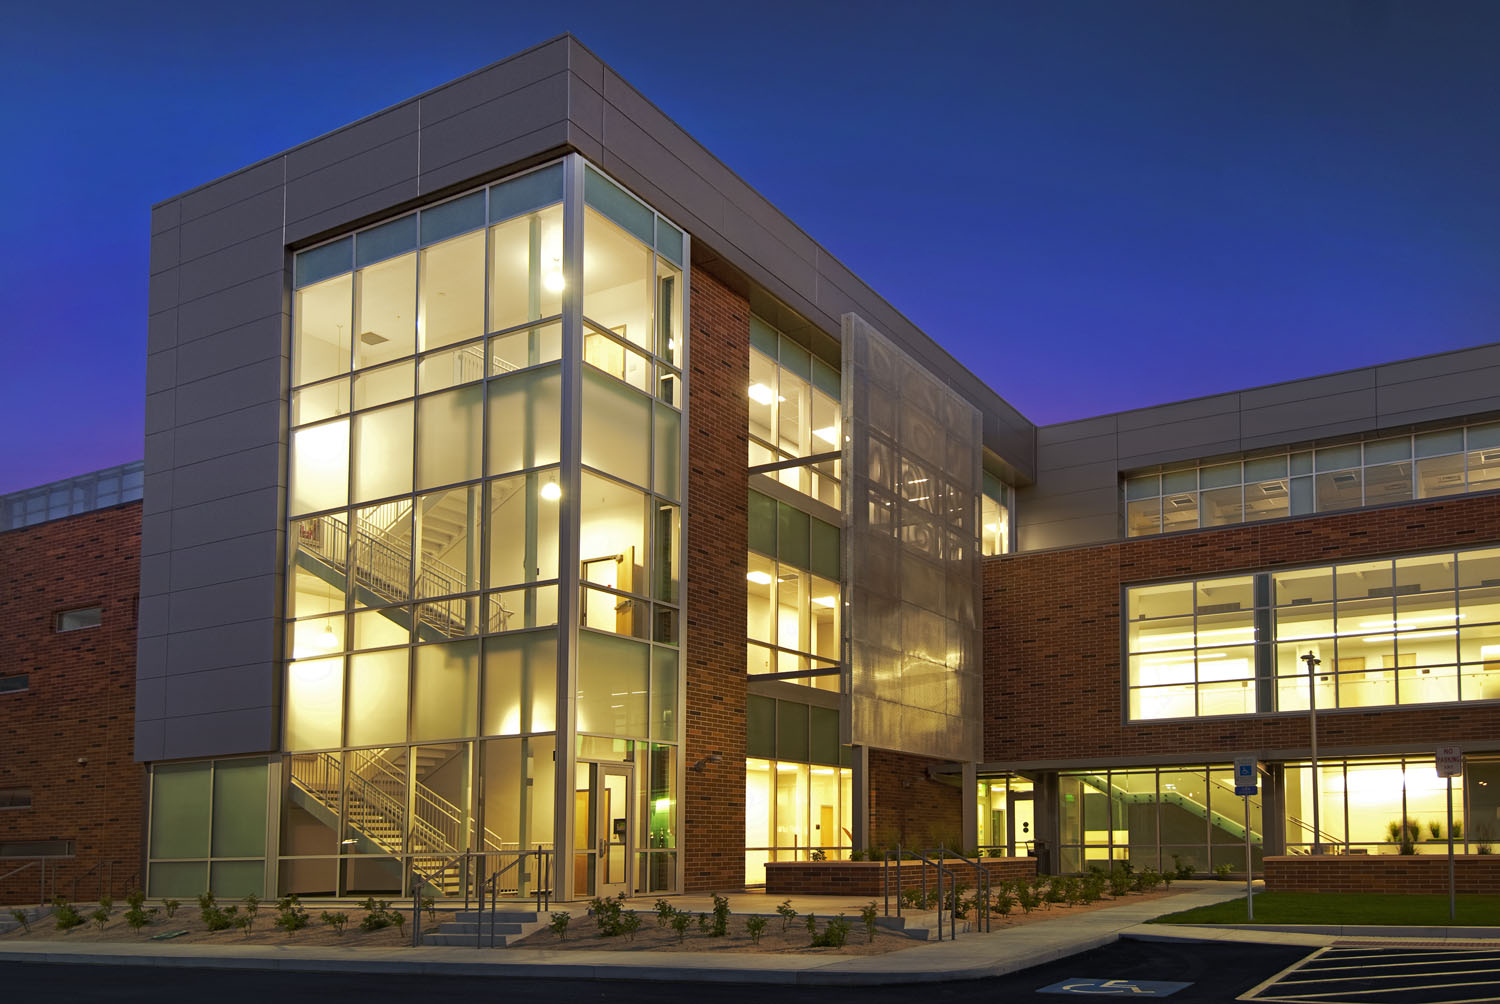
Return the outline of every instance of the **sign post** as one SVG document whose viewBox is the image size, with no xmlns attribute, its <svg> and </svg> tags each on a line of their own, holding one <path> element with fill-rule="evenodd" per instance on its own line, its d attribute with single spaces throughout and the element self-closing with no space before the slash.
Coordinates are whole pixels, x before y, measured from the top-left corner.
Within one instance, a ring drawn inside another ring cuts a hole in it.
<svg viewBox="0 0 1500 1004">
<path fill-rule="evenodd" d="M 1256 758 L 1252 756 L 1242 756 L 1235 759 L 1234 763 L 1235 785 L 1235 794 L 1243 796 L 1243 824 L 1245 843 L 1245 854 L 1248 920 L 1254 921 L 1253 896 L 1253 870 L 1252 847 L 1250 831 L 1250 812 L 1249 797 L 1258 792 L 1258 775 Z"/>
<path fill-rule="evenodd" d="M 1446 779 L 1447 789 L 1447 821 L 1450 922 L 1456 921 L 1456 894 L 1454 851 L 1452 777 L 1462 775 L 1462 752 L 1459 746 L 1443 746 L 1436 750 L 1436 771 L 1438 776 Z"/>
</svg>

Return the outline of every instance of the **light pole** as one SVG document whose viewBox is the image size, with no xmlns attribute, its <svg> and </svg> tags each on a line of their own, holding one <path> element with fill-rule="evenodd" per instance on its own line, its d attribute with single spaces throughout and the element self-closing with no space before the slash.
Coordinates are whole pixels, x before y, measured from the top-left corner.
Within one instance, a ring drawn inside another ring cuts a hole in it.
<svg viewBox="0 0 1500 1004">
<path fill-rule="evenodd" d="M 1320 808 L 1316 705 L 1316 669 L 1322 662 L 1311 650 L 1300 659 L 1308 665 L 1309 681 L 1311 749 L 1311 759 L 1313 806 L 1313 826 L 1314 832 L 1312 850 L 1312 855 L 1321 855 Z"/>
</svg>

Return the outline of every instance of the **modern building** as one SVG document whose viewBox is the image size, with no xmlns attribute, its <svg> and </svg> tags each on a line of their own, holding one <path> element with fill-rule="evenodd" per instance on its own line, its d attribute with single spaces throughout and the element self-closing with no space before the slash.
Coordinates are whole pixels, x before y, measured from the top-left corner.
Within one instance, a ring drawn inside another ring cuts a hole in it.
<svg viewBox="0 0 1500 1004">
<path fill-rule="evenodd" d="M 36 903 L 58 893 L 92 895 L 111 886 L 117 894 L 142 881 L 140 854 L 146 772 L 132 754 L 143 463 L 135 462 L 0 497 L 0 744 L 0 903 Z"/>
<path fill-rule="evenodd" d="M 505 892 L 549 881 L 558 897 L 736 888 L 762 880 L 764 863 L 905 843 L 1035 853 L 1054 871 L 1111 859 L 1244 866 L 1244 828 L 1267 851 L 1329 845 L 1394 851 L 1388 821 L 1435 818 L 1434 746 L 1456 742 L 1470 755 L 1459 798 L 1475 841 L 1500 804 L 1500 530 L 1500 345 L 1038 429 L 820 247 L 571 36 L 563 36 L 153 207 L 146 462 L 134 755 L 149 769 L 147 875 L 152 894 L 367 895 L 427 886 L 457 895 L 478 851 Z M 1221 791 L 1230 757 L 1257 754 L 1270 774 L 1249 815 Z M 1321 748 L 1313 798 L 1309 703 L 1315 695 Z M 1310 693 L 1305 651 L 1322 660 Z"/>
</svg>

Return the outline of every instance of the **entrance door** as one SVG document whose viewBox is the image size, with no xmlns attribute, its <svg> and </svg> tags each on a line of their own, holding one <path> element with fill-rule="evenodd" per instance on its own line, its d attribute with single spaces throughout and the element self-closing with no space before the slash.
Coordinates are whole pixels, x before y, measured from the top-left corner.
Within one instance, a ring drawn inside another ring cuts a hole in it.
<svg viewBox="0 0 1500 1004">
<path fill-rule="evenodd" d="M 1012 828 L 1010 839 L 1013 854 L 1020 856 L 1031 855 L 1035 852 L 1034 796 L 1032 792 L 1017 792 L 1013 790 L 1010 794 L 1010 810 L 1009 815 Z"/>
<path fill-rule="evenodd" d="M 631 892 L 630 873 L 634 813 L 633 786 L 633 772 L 629 766 L 618 764 L 598 764 L 593 801 L 596 821 L 594 845 L 597 849 L 596 868 L 596 896 L 607 897 Z"/>
</svg>

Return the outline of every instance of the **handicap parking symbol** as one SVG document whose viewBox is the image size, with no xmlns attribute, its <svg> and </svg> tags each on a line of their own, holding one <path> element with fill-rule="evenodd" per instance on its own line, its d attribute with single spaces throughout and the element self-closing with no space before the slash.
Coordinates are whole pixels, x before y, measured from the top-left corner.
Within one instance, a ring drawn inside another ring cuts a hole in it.
<svg viewBox="0 0 1500 1004">
<path fill-rule="evenodd" d="M 1126 998 L 1165 997 L 1192 984 L 1187 982 L 1126 980 L 1107 980 L 1078 978 L 1074 977 L 1037 990 L 1041 993 L 1102 995 Z"/>
</svg>

